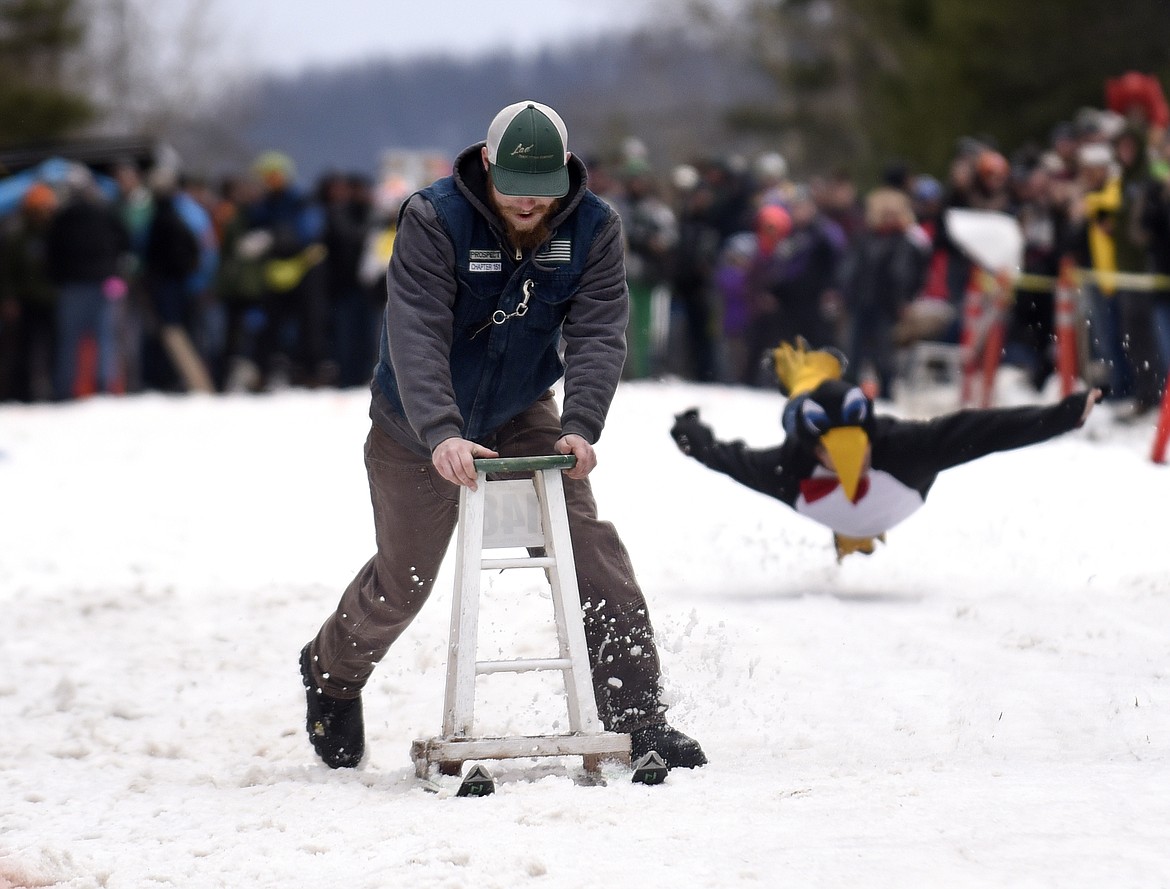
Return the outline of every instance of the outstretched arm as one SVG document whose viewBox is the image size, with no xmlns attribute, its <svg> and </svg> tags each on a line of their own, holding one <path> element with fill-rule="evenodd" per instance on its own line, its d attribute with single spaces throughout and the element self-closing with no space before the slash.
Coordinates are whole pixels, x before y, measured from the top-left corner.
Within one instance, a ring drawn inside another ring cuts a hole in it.
<svg viewBox="0 0 1170 889">
<path fill-rule="evenodd" d="M 1081 427 L 1102 395 L 1099 388 L 1071 395 L 1053 405 L 1041 407 L 1024 407 L 963 410 L 920 423 L 899 423 L 885 440 L 890 454 L 897 454 L 930 472 L 937 472 L 997 452 L 1010 450 L 1042 442 Z"/>
<path fill-rule="evenodd" d="M 750 449 L 743 441 L 723 442 L 717 441 L 710 427 L 700 421 L 698 409 L 692 409 L 676 416 L 670 433 L 680 450 L 709 468 L 727 475 L 748 487 L 791 504 L 796 493 L 784 489 L 778 472 L 783 452 L 783 445 L 765 449 Z"/>
</svg>

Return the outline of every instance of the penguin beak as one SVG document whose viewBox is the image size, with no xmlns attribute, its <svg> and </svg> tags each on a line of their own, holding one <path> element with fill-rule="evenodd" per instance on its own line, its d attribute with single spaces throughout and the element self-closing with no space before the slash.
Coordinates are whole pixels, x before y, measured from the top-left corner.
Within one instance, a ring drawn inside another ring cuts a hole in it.
<svg viewBox="0 0 1170 889">
<path fill-rule="evenodd" d="M 850 501 L 854 502 L 866 459 L 869 443 L 867 433 L 858 425 L 832 428 L 822 436 L 820 440 L 839 479 L 843 490 Z"/>
</svg>

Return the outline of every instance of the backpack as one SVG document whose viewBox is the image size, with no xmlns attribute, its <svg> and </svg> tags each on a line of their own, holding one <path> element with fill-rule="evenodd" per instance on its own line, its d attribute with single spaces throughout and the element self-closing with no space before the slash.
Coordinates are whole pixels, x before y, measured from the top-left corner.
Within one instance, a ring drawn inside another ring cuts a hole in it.
<svg viewBox="0 0 1170 889">
<path fill-rule="evenodd" d="M 197 270 L 200 264 L 201 252 L 199 241 L 191 229 L 179 214 L 171 198 L 157 200 L 146 243 L 145 263 L 148 270 L 169 278 L 185 278 Z"/>
</svg>

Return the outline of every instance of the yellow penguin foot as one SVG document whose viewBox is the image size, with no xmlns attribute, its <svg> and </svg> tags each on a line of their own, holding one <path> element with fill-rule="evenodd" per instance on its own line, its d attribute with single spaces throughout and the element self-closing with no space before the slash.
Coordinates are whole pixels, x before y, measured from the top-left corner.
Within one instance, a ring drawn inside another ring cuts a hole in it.
<svg viewBox="0 0 1170 889">
<path fill-rule="evenodd" d="M 845 556 L 855 553 L 869 555 L 874 552 L 877 541 L 886 543 L 886 537 L 884 533 L 875 537 L 851 537 L 834 533 L 834 542 L 837 554 L 837 560 L 840 565 Z"/>
</svg>

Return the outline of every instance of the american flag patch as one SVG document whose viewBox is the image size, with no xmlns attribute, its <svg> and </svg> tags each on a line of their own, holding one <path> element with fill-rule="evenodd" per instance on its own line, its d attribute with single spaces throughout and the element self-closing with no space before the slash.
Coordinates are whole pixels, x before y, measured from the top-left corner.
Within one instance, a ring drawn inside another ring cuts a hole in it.
<svg viewBox="0 0 1170 889">
<path fill-rule="evenodd" d="M 571 262 L 571 241 L 567 239 L 553 239 L 539 252 L 534 257 L 535 261 L 542 264 L 566 264 Z"/>
</svg>

